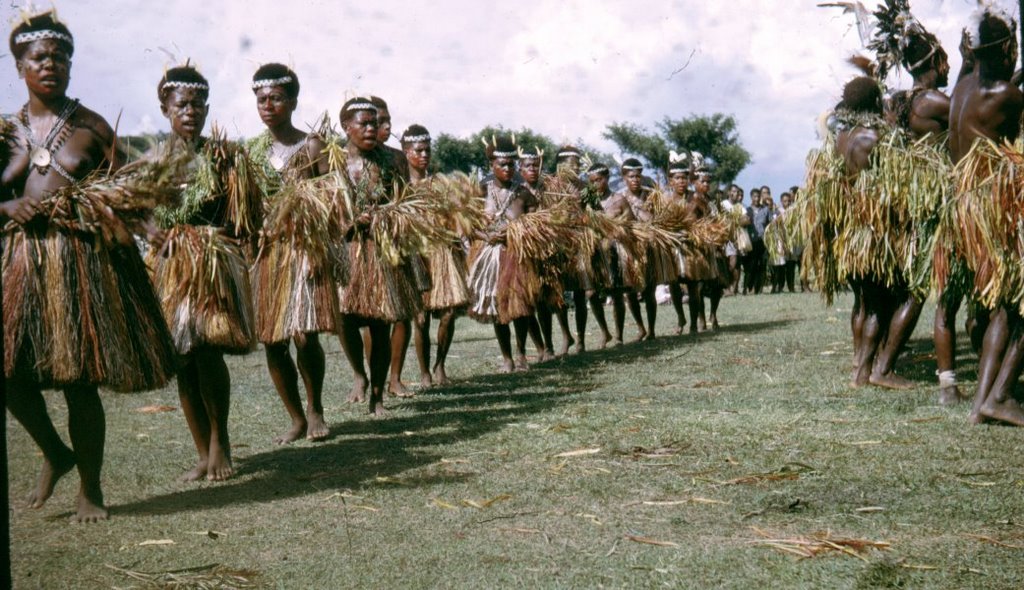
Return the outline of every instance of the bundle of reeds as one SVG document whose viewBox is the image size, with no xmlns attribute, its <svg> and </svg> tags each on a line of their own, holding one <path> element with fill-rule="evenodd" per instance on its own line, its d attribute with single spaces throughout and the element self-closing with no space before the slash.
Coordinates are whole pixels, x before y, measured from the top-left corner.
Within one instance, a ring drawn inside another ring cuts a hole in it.
<svg viewBox="0 0 1024 590">
<path fill-rule="evenodd" d="M 136 246 L 109 246 L 92 234 L 71 230 L 55 225 L 31 224 L 27 227 L 8 228 L 3 235 L 3 261 L 4 367 L 6 375 L 27 376 L 44 388 L 86 383 L 103 386 L 119 391 L 141 391 L 163 387 L 174 373 L 174 349 L 155 294 Z"/>
<path fill-rule="evenodd" d="M 178 354 L 186 354 L 201 346 L 217 347 L 229 353 L 248 353 L 256 346 L 254 312 L 247 265 L 237 242 L 218 228 L 183 224 L 171 228 L 161 249 L 150 253 L 149 265 L 153 272 L 153 280 Z"/>
<path fill-rule="evenodd" d="M 807 161 L 807 172 L 803 190 L 794 203 L 791 215 L 786 217 L 787 236 L 790 241 L 804 244 L 805 248 L 801 266 L 801 278 L 809 283 L 822 294 L 830 306 L 836 293 L 845 287 L 846 277 L 840 275 L 838 260 L 834 245 L 837 225 L 845 213 L 847 202 L 844 197 L 846 180 L 844 160 L 836 153 L 834 137 L 830 136 L 825 138 L 822 149 L 810 151 Z"/>
</svg>

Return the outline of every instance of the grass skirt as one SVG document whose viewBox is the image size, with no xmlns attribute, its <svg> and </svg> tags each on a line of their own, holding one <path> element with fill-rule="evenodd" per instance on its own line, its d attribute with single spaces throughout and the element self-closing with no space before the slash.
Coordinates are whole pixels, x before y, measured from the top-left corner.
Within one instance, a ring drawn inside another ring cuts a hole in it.
<svg viewBox="0 0 1024 590">
<path fill-rule="evenodd" d="M 412 319 L 422 308 L 421 292 L 417 290 L 407 265 L 393 265 L 383 259 L 373 239 L 352 240 L 347 245 L 349 258 L 350 278 L 348 284 L 339 288 L 340 309 L 342 313 L 384 321 L 390 323 Z"/>
<path fill-rule="evenodd" d="M 174 350 L 144 265 L 135 246 L 106 246 L 94 234 L 51 228 L 45 229 L 16 229 L 3 235 L 3 258 L 4 368 L 6 376 L 19 375 L 28 376 L 45 388 L 82 384 L 102 386 L 118 391 L 142 391 L 163 387 L 174 374 Z"/>
<path fill-rule="evenodd" d="M 169 232 L 165 243 L 158 253 L 151 253 L 148 262 L 153 274 L 153 280 L 177 353 L 184 355 L 200 347 L 216 347 L 229 354 L 243 354 L 252 351 L 256 345 L 254 311 L 248 269 L 239 246 L 216 229 L 208 226 L 177 225 Z"/>
<path fill-rule="evenodd" d="M 429 269 L 431 289 L 424 295 L 424 309 L 430 311 L 438 311 L 465 306 L 470 300 L 470 293 L 467 283 L 466 257 L 460 244 L 449 247 L 436 246 L 429 252 L 427 265 Z"/>
<path fill-rule="evenodd" d="M 678 281 L 680 276 L 679 267 L 676 255 L 676 249 L 672 248 L 665 248 L 653 246 L 649 246 L 647 250 L 647 255 L 646 274 L 645 281 L 647 285 L 660 285 L 672 283 Z"/>
<path fill-rule="evenodd" d="M 516 257 L 505 244 L 486 244 L 479 242 L 474 245 L 468 281 L 472 299 L 468 314 L 474 319 L 483 323 L 496 323 L 506 324 L 515 319 L 532 315 L 541 296 L 542 282 L 533 262 L 528 259 Z"/>
<path fill-rule="evenodd" d="M 956 261 L 961 259 L 968 271 L 974 275 L 973 293 L 986 308 L 993 309 L 1001 305 L 1013 305 L 1024 311 L 1024 189 L 1024 146 L 1020 143 L 999 145 L 987 140 L 978 140 L 967 155 L 955 166 L 956 194 L 949 207 L 944 208 L 936 239 L 934 272 L 937 290 L 956 283 Z"/>
<path fill-rule="evenodd" d="M 645 270 L 629 250 L 619 241 L 612 240 L 603 242 L 599 250 L 600 257 L 599 280 L 605 288 L 617 290 L 642 290 L 644 286 Z"/>
</svg>

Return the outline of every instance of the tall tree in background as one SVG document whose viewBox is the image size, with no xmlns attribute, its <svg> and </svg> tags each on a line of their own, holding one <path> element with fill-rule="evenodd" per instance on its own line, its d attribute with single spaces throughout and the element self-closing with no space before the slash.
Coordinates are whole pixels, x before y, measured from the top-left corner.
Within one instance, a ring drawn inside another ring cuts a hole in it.
<svg viewBox="0 0 1024 590">
<path fill-rule="evenodd" d="M 490 142 L 492 136 L 514 133 L 518 145 L 525 151 L 533 151 L 539 147 L 544 153 L 544 171 L 550 173 L 554 172 L 556 155 L 560 145 L 550 137 L 527 128 L 511 130 L 498 126 L 488 126 L 466 138 L 460 138 L 443 132 L 433 140 L 431 165 L 435 172 L 446 173 L 456 171 L 469 173 L 476 169 L 487 169 L 488 165 L 485 154 L 483 140 Z M 610 163 L 610 156 L 577 141 L 573 144 L 595 161 Z"/>
<path fill-rule="evenodd" d="M 735 117 L 717 113 L 710 116 L 696 115 L 677 120 L 667 117 L 657 125 L 657 131 L 652 132 L 641 126 L 629 123 L 616 123 L 608 126 L 603 136 L 617 144 L 622 152 L 637 155 L 643 158 L 653 167 L 660 171 L 667 169 L 669 151 L 698 151 L 710 160 L 714 182 L 724 184 L 731 183 L 750 162 L 751 156 L 740 144 Z"/>
</svg>

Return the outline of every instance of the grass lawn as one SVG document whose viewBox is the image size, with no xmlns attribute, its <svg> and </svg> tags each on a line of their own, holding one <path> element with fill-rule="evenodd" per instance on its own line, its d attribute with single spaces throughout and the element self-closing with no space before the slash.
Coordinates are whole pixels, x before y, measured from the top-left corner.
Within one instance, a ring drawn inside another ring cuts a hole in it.
<svg viewBox="0 0 1024 590">
<path fill-rule="evenodd" d="M 17 588 L 100 588 L 215 587 L 324 588 L 658 587 L 757 588 L 1024 588 L 1024 430 L 966 424 L 967 407 L 938 407 L 931 342 L 932 309 L 927 309 L 898 370 L 919 384 L 907 393 L 847 387 L 851 365 L 848 296 L 828 310 L 815 294 L 726 298 L 722 305 L 723 330 L 695 338 L 673 337 L 565 358 L 519 374 L 497 376 L 498 349 L 491 328 L 460 317 L 448 372 L 456 382 L 406 400 L 388 399 L 392 416 L 379 422 L 344 401 L 351 380 L 336 338 L 323 339 L 329 356 L 325 403 L 331 439 L 276 447 L 270 440 L 288 425 L 260 354 L 229 358 L 234 393 L 231 421 L 237 476 L 225 483 L 180 484 L 175 480 L 194 463 L 195 454 L 173 386 L 155 393 L 104 396 L 108 425 L 104 486 L 112 519 L 99 525 L 69 525 L 78 476 L 66 476 L 45 508 L 30 511 L 24 505 L 41 457 L 23 429 L 8 415 L 14 580 Z M 961 337 L 959 378 L 972 390 L 976 360 Z M 55 422 L 64 425 L 66 412 L 60 394 L 47 394 Z M 658 325 L 665 334 L 674 322 L 670 307 L 661 306 Z M 857 552 L 841 540 L 889 544 Z M 411 352 L 405 379 L 416 383 L 415 359 Z M 139 412 L 154 404 L 174 407 L 162 413 Z M 822 550 L 812 558 L 792 553 Z"/>
</svg>

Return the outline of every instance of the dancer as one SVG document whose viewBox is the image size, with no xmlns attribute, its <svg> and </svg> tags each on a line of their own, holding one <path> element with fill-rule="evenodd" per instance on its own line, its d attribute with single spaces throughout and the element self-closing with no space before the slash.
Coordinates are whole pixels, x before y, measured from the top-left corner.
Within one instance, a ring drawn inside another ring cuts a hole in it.
<svg viewBox="0 0 1024 590">
<path fill-rule="evenodd" d="M 277 444 L 287 444 L 303 436 L 312 441 L 322 440 L 330 434 L 323 415 L 322 392 L 325 371 L 325 355 L 318 338 L 319 333 L 337 332 L 337 294 L 332 259 L 337 258 L 338 214 L 328 197 L 331 191 L 294 186 L 299 182 L 327 174 L 328 166 L 323 154 L 326 145 L 319 135 L 299 131 L 292 122 L 300 87 L 297 74 L 283 64 L 271 63 L 262 66 L 254 73 L 252 84 L 259 116 L 268 129 L 248 142 L 250 156 L 267 178 L 267 211 L 261 243 L 253 274 L 258 338 L 264 345 L 268 369 L 277 391 L 291 420 L 289 429 L 273 439 Z M 307 404 L 304 412 L 298 386 L 300 375 L 306 392 Z M 289 351 L 289 340 L 295 344 L 296 356 L 294 362 Z"/>
<path fill-rule="evenodd" d="M 102 117 L 67 96 L 74 40 L 66 25 L 52 12 L 25 16 L 10 32 L 10 47 L 20 78 L 24 79 L 29 99 L 15 119 L 0 119 L 0 218 L 4 223 L 2 242 L 4 341 L 7 408 L 39 446 L 43 457 L 41 472 L 27 503 L 32 508 L 42 508 L 62 476 L 76 467 L 81 480 L 72 522 L 95 522 L 108 518 L 101 483 L 105 441 L 105 415 L 98 391 L 99 385 L 126 392 L 161 388 L 172 376 L 174 357 L 170 336 L 138 251 L 121 222 L 101 212 L 109 206 L 86 179 L 108 165 L 115 168 L 121 164 L 113 130 Z M 63 442 L 48 414 L 42 389 L 62 389 L 67 405 L 71 449 Z"/>
<path fill-rule="evenodd" d="M 641 341 L 647 338 L 647 331 L 643 324 L 637 292 L 644 290 L 645 267 L 643 258 L 638 256 L 635 248 L 627 248 L 623 240 L 607 237 L 602 243 L 602 260 L 604 281 L 613 304 L 613 316 L 615 324 L 615 334 L 614 345 L 622 345 L 626 304 L 638 328 L 638 335 L 635 341 Z M 604 185 L 600 203 L 605 215 L 615 221 L 626 233 L 636 220 L 632 207 L 622 192 L 612 194 L 607 187 L 607 176 L 597 175 L 597 182 Z M 640 173 L 643 165 L 633 157 L 622 163 L 623 176 L 632 169 L 633 173 L 633 185 L 640 191 Z"/>
</svg>

